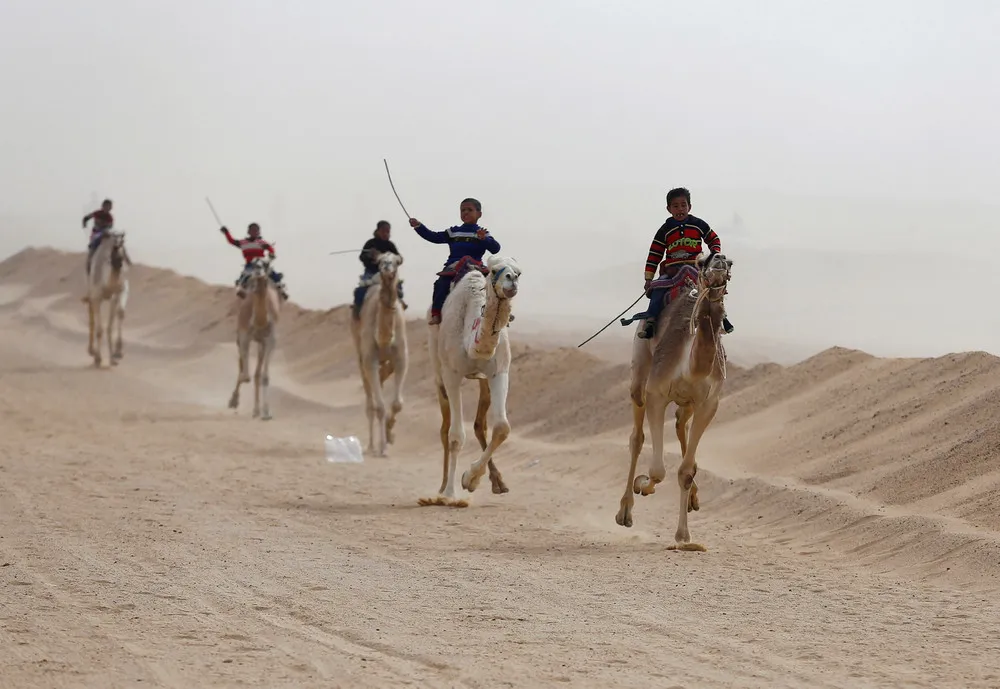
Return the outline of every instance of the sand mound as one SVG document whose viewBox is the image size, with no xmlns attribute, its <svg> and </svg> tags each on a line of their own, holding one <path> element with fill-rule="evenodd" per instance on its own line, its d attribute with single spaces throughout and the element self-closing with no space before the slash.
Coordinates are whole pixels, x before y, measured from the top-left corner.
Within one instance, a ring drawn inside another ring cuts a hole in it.
<svg viewBox="0 0 1000 689">
<path fill-rule="evenodd" d="M 276 421 L 264 425 L 223 409 L 235 377 L 233 290 L 156 268 L 136 266 L 125 330 L 127 360 L 114 372 L 94 372 L 84 354 L 83 255 L 29 248 L 0 263 L 0 304 L 5 450 L 0 471 L 0 571 L 27 594 L 11 607 L 4 629 L 30 647 L 1 659 L 19 686 L 60 683 L 120 686 L 122 667 L 151 686 L 267 685 L 324 680 L 358 685 L 492 686 L 503 683 L 501 669 L 517 668 L 517 685 L 650 686 L 659 683 L 629 639 L 641 629 L 643 644 L 683 646 L 678 662 L 653 655 L 699 686 L 852 684 L 885 686 L 898 680 L 904 653 L 912 686 L 989 686 L 1000 615 L 971 591 L 995 591 L 1000 567 L 1000 424 L 993 412 L 1000 400 L 1000 359 L 977 351 L 925 359 L 883 359 L 835 346 L 794 365 L 730 366 L 724 401 L 698 455 L 702 510 L 692 516 L 692 529 L 713 547 L 703 556 L 666 556 L 675 516 L 671 453 L 665 489 L 638 501 L 631 531 L 613 524 L 625 476 L 629 428 L 628 361 L 594 357 L 581 349 L 541 346 L 512 327 L 513 367 L 509 409 L 514 434 L 496 457 L 512 492 L 504 497 L 476 492 L 472 509 L 459 512 L 415 508 L 416 497 L 433 493 L 440 479 L 438 419 L 422 317 L 409 320 L 410 372 L 392 458 L 334 470 L 315 459 L 324 432 L 364 435 L 362 397 L 345 305 L 321 311 L 285 305 L 272 373 Z M 695 669 L 680 656 L 704 652 L 716 659 Z M 477 387 L 463 388 L 470 427 Z M 476 455 L 471 433 L 459 470 Z M 971 641 L 957 649 L 946 637 Z M 678 449 L 668 428 L 668 452 Z"/>
</svg>

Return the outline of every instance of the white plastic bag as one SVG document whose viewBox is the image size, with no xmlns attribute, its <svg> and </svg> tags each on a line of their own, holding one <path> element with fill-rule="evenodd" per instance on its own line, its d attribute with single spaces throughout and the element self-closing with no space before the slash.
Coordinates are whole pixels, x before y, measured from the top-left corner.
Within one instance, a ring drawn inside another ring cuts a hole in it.
<svg viewBox="0 0 1000 689">
<path fill-rule="evenodd" d="M 325 458 L 328 463 L 361 463 L 364 461 L 362 448 L 359 439 L 355 436 L 339 437 L 335 437 L 328 434 L 325 439 Z"/>
</svg>

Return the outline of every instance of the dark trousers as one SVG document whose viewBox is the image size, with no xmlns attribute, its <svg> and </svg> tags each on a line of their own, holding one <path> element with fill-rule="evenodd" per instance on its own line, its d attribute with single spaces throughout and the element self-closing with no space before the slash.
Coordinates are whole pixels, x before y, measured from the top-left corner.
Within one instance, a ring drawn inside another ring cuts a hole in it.
<svg viewBox="0 0 1000 689">
<path fill-rule="evenodd" d="M 432 313 L 439 314 L 450 291 L 452 277 L 439 276 L 433 286 L 431 309 Z"/>
</svg>

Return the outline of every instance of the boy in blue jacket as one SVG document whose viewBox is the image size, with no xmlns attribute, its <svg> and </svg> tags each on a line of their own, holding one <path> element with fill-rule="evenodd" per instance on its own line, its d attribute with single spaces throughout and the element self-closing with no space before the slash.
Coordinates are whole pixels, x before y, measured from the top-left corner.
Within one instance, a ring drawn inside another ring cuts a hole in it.
<svg viewBox="0 0 1000 689">
<path fill-rule="evenodd" d="M 450 253 L 444 267 L 446 269 L 465 257 L 481 262 L 486 250 L 496 255 L 500 250 L 500 244 L 483 228 L 477 224 L 482 215 L 481 202 L 472 198 L 465 198 L 460 205 L 460 214 L 463 224 L 440 232 L 431 231 L 418 220 L 410 217 L 409 222 L 420 237 L 432 243 L 450 245 Z M 434 284 L 429 325 L 436 325 L 441 323 L 441 310 L 450 290 L 452 276 L 439 276 Z"/>
</svg>

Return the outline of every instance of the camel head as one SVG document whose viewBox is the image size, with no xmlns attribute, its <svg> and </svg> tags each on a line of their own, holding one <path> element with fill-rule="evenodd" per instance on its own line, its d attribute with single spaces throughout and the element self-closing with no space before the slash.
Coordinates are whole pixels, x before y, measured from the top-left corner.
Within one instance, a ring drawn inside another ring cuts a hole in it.
<svg viewBox="0 0 1000 689">
<path fill-rule="evenodd" d="M 107 241 L 111 242 L 110 262 L 114 270 L 120 270 L 123 266 L 125 254 L 125 232 L 117 230 L 108 230 L 105 236 Z"/>
<path fill-rule="evenodd" d="M 517 295 L 518 287 L 518 281 L 521 273 L 521 269 L 513 258 L 498 256 L 491 256 L 487 261 L 487 266 L 489 270 L 489 280 L 497 297 L 501 299 L 510 299 Z"/>
<path fill-rule="evenodd" d="M 388 281 L 396 276 L 398 268 L 403 262 L 402 257 L 395 253 L 391 252 L 379 253 L 374 258 L 380 275 L 382 279 Z"/>
<path fill-rule="evenodd" d="M 726 258 L 724 254 L 719 253 L 710 254 L 702 265 L 702 273 L 705 284 L 709 289 L 715 289 L 725 287 L 731 278 L 731 268 L 733 261 Z"/>
<path fill-rule="evenodd" d="M 251 267 L 249 276 L 247 282 L 255 286 L 260 284 L 261 279 L 265 285 L 270 278 L 271 264 L 272 260 L 268 257 L 257 257 L 251 263 Z"/>
</svg>

